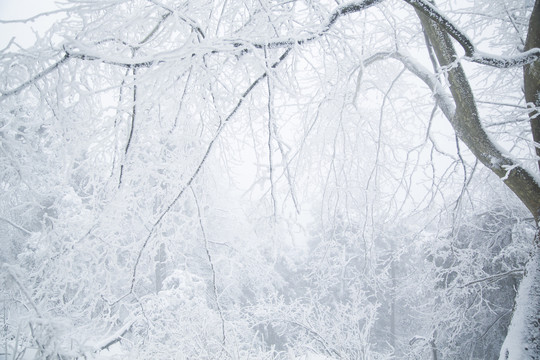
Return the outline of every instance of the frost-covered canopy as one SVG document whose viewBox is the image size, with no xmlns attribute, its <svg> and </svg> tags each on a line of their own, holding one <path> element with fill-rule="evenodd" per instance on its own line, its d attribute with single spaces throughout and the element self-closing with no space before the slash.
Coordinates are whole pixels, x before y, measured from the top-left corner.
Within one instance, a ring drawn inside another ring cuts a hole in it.
<svg viewBox="0 0 540 360">
<path fill-rule="evenodd" d="M 534 37 L 540 20 L 538 1 L 522 0 L 429 1 L 417 0 L 312 1 L 303 0 L 67 0 L 49 12 L 26 20 L 1 19 L 0 28 L 49 18 L 53 26 L 46 32 L 37 29 L 34 45 L 22 45 L 17 37 L 0 45 L 0 275 L 3 312 L 0 359 L 60 358 L 175 359 L 448 359 L 539 358 L 538 340 L 528 320 L 538 318 L 540 266 L 531 259 L 539 258 L 537 221 L 540 217 L 539 157 L 539 39 Z M 516 313 L 511 327 L 516 291 L 523 277 Z"/>
</svg>

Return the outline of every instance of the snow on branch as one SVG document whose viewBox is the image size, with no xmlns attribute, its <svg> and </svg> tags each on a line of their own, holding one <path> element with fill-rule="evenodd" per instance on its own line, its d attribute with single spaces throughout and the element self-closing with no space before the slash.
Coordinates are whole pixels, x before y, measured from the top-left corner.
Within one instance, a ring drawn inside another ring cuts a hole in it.
<svg viewBox="0 0 540 360">
<path fill-rule="evenodd" d="M 463 59 L 480 64 L 485 65 L 491 66 L 499 68 L 506 68 L 522 66 L 532 63 L 540 59 L 540 48 L 534 48 L 515 56 L 499 57 L 481 52 L 477 51 L 471 56 L 467 56 Z"/>
<path fill-rule="evenodd" d="M 67 52 L 61 59 L 50 66 L 46 69 L 12 90 L 0 91 L 2 95 L 0 97 L 0 102 L 9 96 L 16 95 L 26 88 L 47 75 L 56 69 L 62 64 L 66 62 L 70 57 Z"/>
<path fill-rule="evenodd" d="M 242 50 L 247 52 L 251 48 L 259 49 L 268 48 L 289 48 L 296 45 L 301 45 L 317 39 L 323 36 L 330 30 L 340 17 L 362 11 L 385 0 L 365 0 L 352 2 L 340 6 L 332 12 L 327 21 L 317 30 L 302 36 L 292 36 L 261 42 L 253 42 L 246 39 L 217 39 L 213 41 L 206 41 L 206 51 L 202 54 L 183 50 L 181 54 L 176 54 L 175 58 L 186 58 L 207 53 L 219 53 Z M 453 38 L 461 45 L 465 52 L 465 60 L 476 63 L 501 68 L 506 68 L 522 66 L 537 61 L 540 57 L 540 48 L 534 48 L 515 56 L 500 57 L 478 51 L 468 36 L 455 25 L 434 6 L 425 0 L 403 0 L 438 24 Z M 112 58 L 99 54 L 93 53 L 84 47 L 78 46 L 79 50 L 72 49 L 68 50 L 64 48 L 65 54 L 60 60 L 22 84 L 13 89 L 1 91 L 0 101 L 12 95 L 16 95 L 29 86 L 50 73 L 71 58 L 88 61 L 98 61 L 106 64 L 128 68 L 143 68 L 167 61 L 166 57 L 162 59 L 155 57 L 143 59 L 124 59 Z M 153 30 L 141 43 L 146 42 L 170 15 L 172 10 L 168 9 L 168 11 Z M 196 25 L 191 24 L 195 29 L 200 30 Z M 205 34 L 200 31 L 203 39 Z"/>
<path fill-rule="evenodd" d="M 524 272 L 524 269 L 515 269 L 503 273 L 497 274 L 472 281 L 461 286 L 459 288 L 463 288 L 486 281 L 490 283 L 498 281 L 506 277 L 511 276 L 522 276 Z"/>
<path fill-rule="evenodd" d="M 0 220 L 1 220 L 7 223 L 15 228 L 28 235 L 33 235 L 33 232 L 30 231 L 15 223 L 8 219 L 1 216 L 0 215 Z"/>
<path fill-rule="evenodd" d="M 493 55 L 481 52 L 477 50 L 474 44 L 465 33 L 458 28 L 453 22 L 444 15 L 433 5 L 425 0 L 403 0 L 428 17 L 439 25 L 453 38 L 461 45 L 465 52 L 465 60 L 485 65 L 501 68 L 517 67 L 532 63 L 540 58 L 540 48 L 531 49 L 518 55 L 505 57 Z M 382 2 L 384 0 L 367 0 L 363 1 L 357 1 L 342 5 L 332 12 L 326 23 L 322 26 L 320 30 L 301 37 L 289 37 L 263 42 L 235 41 L 231 41 L 234 47 L 244 47 L 248 44 L 255 48 L 273 48 L 288 47 L 296 45 L 300 45 L 315 40 L 328 32 L 341 16 L 347 15 L 362 11 L 372 6 Z"/>
<path fill-rule="evenodd" d="M 383 0 L 366 0 L 362 1 L 357 1 L 342 5 L 332 12 L 326 23 L 317 31 L 311 32 L 310 34 L 300 37 L 290 37 L 272 40 L 265 42 L 252 42 L 251 46 L 259 49 L 266 48 L 273 48 L 288 47 L 296 45 L 301 45 L 321 37 L 330 30 L 340 17 L 346 15 L 362 11 L 372 6 L 385 1 Z M 241 41 L 233 44 L 238 47 L 244 45 Z"/>
<path fill-rule="evenodd" d="M 535 48 L 531 49 L 518 55 L 505 57 L 492 55 L 478 51 L 473 43 L 466 34 L 462 31 L 450 20 L 442 14 L 439 11 L 434 5 L 425 0 L 403 0 L 407 3 L 439 25 L 453 38 L 461 45 L 465 52 L 465 60 L 476 63 L 501 68 L 506 68 L 522 66 L 537 61 L 540 57 L 540 48 Z"/>
<path fill-rule="evenodd" d="M 430 71 L 404 51 L 396 51 L 394 52 L 380 52 L 373 55 L 364 60 L 363 65 L 366 67 L 370 65 L 374 62 L 391 58 L 400 62 L 406 67 L 406 69 L 416 76 L 426 84 L 432 92 L 434 97 L 437 101 L 437 104 L 440 108 L 448 120 L 452 119 L 455 114 L 456 109 L 452 100 L 437 77 Z"/>
<path fill-rule="evenodd" d="M 124 336 L 131 328 L 135 322 L 135 319 L 132 319 L 128 321 L 112 335 L 98 343 L 95 347 L 97 349 L 96 352 L 108 349 L 108 348 L 116 343 L 121 341 L 124 337 Z"/>
</svg>

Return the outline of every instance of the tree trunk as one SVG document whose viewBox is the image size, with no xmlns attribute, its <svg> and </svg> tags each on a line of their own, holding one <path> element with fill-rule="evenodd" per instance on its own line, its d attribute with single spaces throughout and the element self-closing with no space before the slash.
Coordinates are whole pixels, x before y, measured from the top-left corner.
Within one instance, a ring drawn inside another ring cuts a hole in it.
<svg viewBox="0 0 540 360">
<path fill-rule="evenodd" d="M 527 265 L 524 277 L 520 285 L 515 304 L 515 308 L 511 324 L 500 354 L 500 359 L 510 360 L 527 359 L 540 359 L 540 228 L 538 228 L 535 238 L 533 253 Z M 524 89 L 527 105 L 535 109 L 529 113 L 532 134 L 535 145 L 535 151 L 538 157 L 538 164 L 540 169 L 540 113 L 538 109 L 540 105 L 540 60 L 524 67 L 523 71 L 524 79 Z M 525 50 L 540 47 L 540 0 L 537 0 L 530 18 Z"/>
<path fill-rule="evenodd" d="M 540 61 L 537 61 L 531 64 L 525 65 L 523 70 L 524 76 L 524 86 L 525 98 L 528 106 L 532 108 L 534 105 L 534 109 L 529 114 L 533 139 L 535 143 L 535 150 L 538 157 L 538 165 L 540 170 L 540 113 L 538 110 L 540 107 Z M 524 51 L 534 48 L 540 48 L 540 0 L 537 0 L 530 18 L 527 38 Z"/>
<path fill-rule="evenodd" d="M 536 232 L 534 251 L 526 267 L 524 277 L 520 284 L 515 303 L 514 312 L 508 332 L 500 353 L 499 360 L 536 360 L 540 359 L 540 230 Z"/>
<path fill-rule="evenodd" d="M 540 187 L 531 174 L 508 157 L 502 154 L 483 129 L 476 106 L 473 93 L 463 68 L 458 63 L 447 72 L 451 92 L 456 106 L 456 114 L 449 119 L 457 135 L 481 162 L 501 178 L 504 182 L 520 199 L 532 214 L 538 226 L 540 218 Z M 540 231 L 537 227 L 533 250 L 517 295 L 512 321 L 500 354 L 500 360 L 540 360 Z M 436 22 L 417 11 L 425 31 L 435 51 L 439 64 L 443 67 L 454 62 L 458 58 L 450 37 Z M 524 68 L 526 100 L 537 107 L 540 102 L 540 60 Z M 540 47 L 540 0 L 537 0 L 531 18 L 526 46 L 527 48 Z M 533 137 L 537 143 L 540 139 L 540 121 L 537 110 L 530 113 Z"/>
</svg>

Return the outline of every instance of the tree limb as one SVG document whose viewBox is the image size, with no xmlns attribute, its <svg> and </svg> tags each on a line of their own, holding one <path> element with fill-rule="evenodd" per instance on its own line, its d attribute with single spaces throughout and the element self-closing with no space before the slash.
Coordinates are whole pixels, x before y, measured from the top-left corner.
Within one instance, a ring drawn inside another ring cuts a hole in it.
<svg viewBox="0 0 540 360">
<path fill-rule="evenodd" d="M 540 48 L 530 48 L 518 55 L 514 56 L 501 57 L 492 55 L 478 51 L 472 42 L 465 33 L 460 30 L 432 4 L 425 0 L 404 0 L 405 2 L 414 7 L 417 12 L 438 25 L 439 29 L 445 30 L 439 34 L 448 34 L 453 38 L 461 45 L 465 52 L 465 59 L 475 63 L 501 68 L 515 67 L 533 63 L 540 58 Z"/>
<path fill-rule="evenodd" d="M 497 175 L 520 199 L 532 214 L 538 224 L 540 220 L 540 186 L 531 174 L 508 155 L 503 153 L 491 139 L 482 126 L 473 93 L 464 70 L 459 62 L 455 63 L 457 55 L 449 35 L 433 20 L 421 11 L 417 11 L 418 15 L 435 51 L 438 60 L 441 67 L 452 65 L 447 71 L 451 94 L 456 106 L 456 111 L 454 116 L 448 118 L 457 135 L 468 147 L 478 160 Z"/>
<path fill-rule="evenodd" d="M 2 94 L 0 97 L 0 102 L 4 100 L 9 96 L 16 95 L 26 88 L 47 75 L 56 69 L 62 64 L 69 60 L 70 56 L 70 53 L 65 53 L 65 55 L 58 61 L 43 71 L 39 73 L 27 81 L 12 90 L 0 91 Z"/>
</svg>

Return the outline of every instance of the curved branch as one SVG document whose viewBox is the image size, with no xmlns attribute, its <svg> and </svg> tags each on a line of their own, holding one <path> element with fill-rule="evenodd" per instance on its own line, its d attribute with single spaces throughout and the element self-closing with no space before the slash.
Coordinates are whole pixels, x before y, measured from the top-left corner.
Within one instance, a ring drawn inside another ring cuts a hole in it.
<svg viewBox="0 0 540 360">
<path fill-rule="evenodd" d="M 0 91 L 2 94 L 0 97 L 0 102 L 10 96 L 15 95 L 19 93 L 26 88 L 50 73 L 56 69 L 62 64 L 66 62 L 70 58 L 70 54 L 66 53 L 61 59 L 40 73 L 39 73 L 27 81 L 12 90 Z"/>
<path fill-rule="evenodd" d="M 204 242 L 205 249 L 207 257 L 210 267 L 212 275 L 212 288 L 218 312 L 220 316 L 221 322 L 222 344 L 225 349 L 227 338 L 226 340 L 225 320 L 221 304 L 219 300 L 219 296 L 217 288 L 216 272 L 215 267 L 209 247 L 209 243 L 203 223 L 201 212 L 198 200 L 195 192 L 192 186 L 190 186 L 191 191 L 196 205 L 198 218 L 201 232 Z"/>
<path fill-rule="evenodd" d="M 476 63 L 501 68 L 506 68 L 522 66 L 533 63 L 540 58 L 540 48 L 532 48 L 516 56 L 500 57 L 477 51 L 473 43 L 464 32 L 463 32 L 456 26 L 449 19 L 439 12 L 437 8 L 426 0 L 404 0 L 405 2 L 414 7 L 417 12 L 434 22 L 461 45 L 465 52 L 465 60 Z"/>
<path fill-rule="evenodd" d="M 393 59 L 401 62 L 406 68 L 410 72 L 416 76 L 425 83 L 432 92 L 438 106 L 448 120 L 452 119 L 454 117 L 456 109 L 452 100 L 437 77 L 421 64 L 403 51 L 398 51 L 394 52 L 379 52 L 369 57 L 363 61 L 363 65 L 366 67 L 377 61 L 388 59 Z"/>
<path fill-rule="evenodd" d="M 108 349 L 113 345 L 116 343 L 121 341 L 126 333 L 131 330 L 132 327 L 136 321 L 135 319 L 130 319 L 132 320 L 128 321 L 111 336 L 108 338 L 103 340 L 94 347 L 96 347 L 96 351 L 94 352 L 97 352 Z"/>
<path fill-rule="evenodd" d="M 501 68 L 507 68 L 528 65 L 540 59 L 540 48 L 532 48 L 516 56 L 500 57 L 477 51 L 471 40 L 433 5 L 424 0 L 403 0 L 412 6 L 420 13 L 435 23 L 461 45 L 465 51 L 465 60 L 476 63 Z M 250 47 L 259 49 L 268 48 L 289 48 L 296 45 L 301 45 L 320 38 L 330 30 L 340 17 L 362 11 L 385 0 L 364 0 L 342 5 L 332 12 L 326 23 L 319 30 L 302 37 L 291 37 L 262 42 L 252 42 L 239 39 L 224 39 L 218 42 L 220 46 L 208 51 L 211 53 L 217 53 L 241 49 L 248 52 Z M 25 88 L 48 74 L 70 58 L 92 61 L 100 61 L 106 64 L 130 68 L 148 67 L 166 60 L 151 59 L 143 61 L 122 61 L 109 59 L 96 55 L 72 52 L 67 52 L 62 59 L 31 79 L 12 90 L 2 92 L 0 102 L 8 96 L 17 94 Z M 141 43 L 145 42 L 154 35 L 158 27 L 172 14 L 169 12 L 163 15 L 159 23 Z M 199 27 L 186 20 L 204 39 L 204 34 Z M 232 46 L 232 49 L 227 49 L 227 45 Z M 194 52 L 191 56 L 197 55 Z"/>
<path fill-rule="evenodd" d="M 317 39 L 321 37 L 329 31 L 337 21 L 342 16 L 362 11 L 372 6 L 382 2 L 385 0 L 365 0 L 363 1 L 358 1 L 339 6 L 336 10 L 334 10 L 326 22 L 319 31 L 316 31 L 306 36 L 298 38 L 291 37 L 273 40 L 265 42 L 233 42 L 234 47 L 239 47 L 243 46 L 247 43 L 258 49 L 269 48 L 274 48 L 289 47 L 297 45 L 301 45 Z"/>
<path fill-rule="evenodd" d="M 422 14 L 434 22 L 461 45 L 465 52 L 465 60 L 476 63 L 501 68 L 505 68 L 522 66 L 533 63 L 540 58 L 540 48 L 532 48 L 518 55 L 512 56 L 502 57 L 489 54 L 478 51 L 473 43 L 466 34 L 455 25 L 432 4 L 425 0 L 402 0 L 414 7 L 416 11 Z M 292 37 L 264 42 L 251 43 L 251 46 L 260 49 L 267 47 L 268 48 L 291 47 L 289 46 L 300 45 L 312 41 L 322 36 L 329 31 L 339 18 L 342 16 L 362 11 L 372 6 L 382 2 L 384 0 L 367 0 L 363 1 L 359 1 L 340 6 L 332 12 L 328 20 L 319 31 L 310 34 L 301 38 L 294 38 Z M 244 42 L 232 42 L 235 47 L 245 46 Z"/>
</svg>

